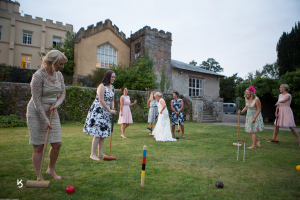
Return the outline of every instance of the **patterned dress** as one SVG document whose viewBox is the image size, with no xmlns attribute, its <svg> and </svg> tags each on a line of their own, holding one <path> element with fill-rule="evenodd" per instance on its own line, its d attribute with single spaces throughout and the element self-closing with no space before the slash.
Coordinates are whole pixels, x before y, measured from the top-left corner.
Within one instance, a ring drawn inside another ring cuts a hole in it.
<svg viewBox="0 0 300 200">
<path fill-rule="evenodd" d="M 110 119 L 111 113 L 101 106 L 100 101 L 99 103 L 98 93 L 88 113 L 84 128 L 83 127 L 83 132 L 86 132 L 87 134 L 92 135 L 96 137 L 106 138 L 110 136 Z M 111 108 L 110 102 L 113 100 L 114 96 L 114 88 L 112 84 L 112 92 L 110 92 L 108 88 L 105 85 L 104 100 L 105 102 L 108 107 Z"/>
<path fill-rule="evenodd" d="M 150 107 L 148 115 L 148 123 L 152 123 L 156 122 L 155 123 L 157 122 L 157 117 L 155 121 L 154 120 L 158 113 L 158 106 L 157 108 L 158 101 L 156 100 L 152 100 L 150 103 Z"/>
<path fill-rule="evenodd" d="M 60 72 L 55 72 L 53 77 L 49 76 L 46 72 L 39 70 L 34 73 L 31 83 L 30 82 L 32 96 L 29 102 L 27 107 L 27 111 L 26 115 L 28 128 L 30 133 L 30 139 L 29 144 L 34 145 L 41 145 L 45 143 L 46 132 L 45 128 L 45 124 L 49 123 L 50 111 L 50 107 L 54 102 L 57 107 L 59 107 L 65 98 L 65 86 L 63 76 Z M 49 133 L 49 143 L 55 143 L 62 142 L 61 129 L 60 121 L 59 116 L 57 110 L 52 117 L 52 128 Z"/>
<path fill-rule="evenodd" d="M 172 112 L 172 125 L 178 125 L 178 119 L 179 121 L 179 125 L 184 125 L 183 118 L 183 113 L 181 110 L 178 115 L 176 114 L 174 113 L 176 112 Z M 181 108 L 181 103 L 182 99 L 177 99 L 179 100 L 172 100 L 173 104 L 173 107 L 177 113 Z"/>
<path fill-rule="evenodd" d="M 255 116 L 258 110 L 256 104 L 256 99 L 258 99 L 256 96 L 255 98 L 251 104 L 248 104 L 246 99 L 245 98 L 247 108 L 247 112 L 245 126 L 245 131 L 248 133 L 255 133 L 264 129 L 263 119 L 261 113 L 258 115 L 254 124 L 252 124 L 252 120 Z"/>
</svg>

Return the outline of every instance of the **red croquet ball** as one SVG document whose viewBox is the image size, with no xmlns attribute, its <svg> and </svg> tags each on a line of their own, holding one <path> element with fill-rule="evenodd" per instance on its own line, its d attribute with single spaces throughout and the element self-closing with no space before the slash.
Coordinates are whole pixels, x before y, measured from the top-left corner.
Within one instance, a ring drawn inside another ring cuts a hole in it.
<svg viewBox="0 0 300 200">
<path fill-rule="evenodd" d="M 75 188 L 73 186 L 69 186 L 66 188 L 66 192 L 69 194 L 74 193 L 75 192 Z"/>
<path fill-rule="evenodd" d="M 182 129 L 178 129 L 178 133 L 180 130 Z"/>
</svg>

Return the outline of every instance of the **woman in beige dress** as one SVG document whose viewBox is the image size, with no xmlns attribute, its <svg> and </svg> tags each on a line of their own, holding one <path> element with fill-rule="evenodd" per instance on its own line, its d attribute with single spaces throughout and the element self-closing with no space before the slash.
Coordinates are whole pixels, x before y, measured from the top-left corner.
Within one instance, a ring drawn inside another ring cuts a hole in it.
<svg viewBox="0 0 300 200">
<path fill-rule="evenodd" d="M 27 122 L 30 135 L 30 140 L 29 144 L 33 145 L 33 149 L 32 160 L 37 176 L 40 170 L 46 134 L 46 130 L 50 127 L 49 142 L 51 145 L 49 152 L 49 164 L 46 173 L 50 175 L 55 179 L 61 179 L 61 177 L 56 174 L 54 169 L 59 153 L 62 142 L 61 131 L 61 127 L 58 113 L 56 111 L 63 101 L 65 97 L 65 86 L 63 76 L 59 70 L 64 68 L 64 63 L 68 62 L 67 59 L 59 50 L 51 50 L 43 59 L 43 63 L 40 69 L 33 75 L 31 83 L 30 82 L 32 96 L 27 108 Z M 50 125 L 49 118 L 51 109 L 54 111 L 52 121 Z M 41 175 L 40 180 L 44 180 Z"/>
</svg>

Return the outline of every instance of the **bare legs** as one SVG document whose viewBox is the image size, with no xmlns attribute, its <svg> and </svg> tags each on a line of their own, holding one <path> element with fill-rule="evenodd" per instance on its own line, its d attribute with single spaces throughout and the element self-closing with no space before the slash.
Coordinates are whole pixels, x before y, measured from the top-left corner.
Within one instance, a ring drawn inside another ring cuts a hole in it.
<svg viewBox="0 0 300 200">
<path fill-rule="evenodd" d="M 174 139 L 175 135 L 174 133 L 175 129 L 175 125 L 172 125 L 172 136 Z M 184 138 L 184 125 L 180 125 L 181 127 L 181 129 L 180 129 L 182 133 L 182 137 Z"/>
<path fill-rule="evenodd" d="M 61 179 L 61 177 L 56 174 L 54 169 L 60 150 L 61 145 L 62 143 L 60 142 L 58 143 L 51 143 L 51 147 L 49 153 L 49 164 L 46 173 L 50 175 L 55 179 Z M 43 152 L 44 145 L 33 145 L 33 150 L 32 159 L 33 163 L 37 176 L 40 176 L 38 175 L 40 172 L 41 168 L 41 164 L 42 160 Z M 41 174 L 40 180 L 44 180 L 42 175 Z"/>
<path fill-rule="evenodd" d="M 125 128 L 126 128 L 131 124 L 127 124 L 123 123 L 121 126 L 121 134 L 122 132 L 121 137 L 123 138 L 127 138 L 125 137 L 126 131 L 125 133 Z"/>
<path fill-rule="evenodd" d="M 152 130 L 153 124 L 154 123 L 150 123 L 149 125 L 149 129 L 150 127 Z M 152 132 L 151 129 L 149 135 L 152 135 Z"/>
<path fill-rule="evenodd" d="M 184 139 L 184 125 L 181 125 L 182 136 Z"/>
<path fill-rule="evenodd" d="M 299 144 L 300 147 L 300 139 L 299 134 L 295 127 L 290 127 L 290 129 L 292 132 L 294 136 L 297 140 Z"/>
<path fill-rule="evenodd" d="M 252 142 L 252 146 L 246 148 L 250 149 L 255 148 L 256 148 L 256 145 L 260 147 L 260 143 L 257 139 L 257 137 L 256 133 L 251 133 L 253 144 Z"/>
<path fill-rule="evenodd" d="M 273 136 L 271 140 L 267 142 L 277 141 L 276 140 L 276 138 L 278 134 L 279 128 L 280 127 L 275 125 L 274 127 Z"/>
<path fill-rule="evenodd" d="M 172 125 L 172 135 L 173 139 L 175 136 L 174 132 L 175 128 L 175 125 Z"/>
<path fill-rule="evenodd" d="M 98 144 L 98 153 L 97 157 L 101 158 L 101 157 L 105 156 L 103 153 L 104 138 L 100 138 L 100 140 Z"/>
</svg>

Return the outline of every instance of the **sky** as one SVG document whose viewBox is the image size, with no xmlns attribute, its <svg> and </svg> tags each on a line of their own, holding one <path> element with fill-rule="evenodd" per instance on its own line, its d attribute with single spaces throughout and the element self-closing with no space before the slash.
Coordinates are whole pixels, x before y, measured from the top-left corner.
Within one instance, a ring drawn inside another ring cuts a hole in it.
<svg viewBox="0 0 300 200">
<path fill-rule="evenodd" d="M 104 21 L 109 18 L 126 36 L 126 38 L 130 37 L 130 32 L 134 33 L 145 26 L 172 33 L 171 59 L 178 60 L 187 63 L 193 60 L 200 64 L 210 58 L 214 58 L 224 70 L 221 74 L 228 76 L 238 73 L 239 77 L 245 78 L 248 73 L 257 70 L 261 70 L 266 63 L 271 64 L 276 62 L 277 57 L 276 46 L 279 39 L 283 32 L 290 32 L 295 25 L 296 22 L 300 21 L 300 0 L 186 0 L 182 1 L 174 0 L 153 0 L 149 1 L 137 0 L 116 0 L 112 1 L 106 0 L 53 0 L 49 1 L 35 0 L 17 0 L 20 4 L 20 11 L 21 15 L 27 14 L 33 17 L 41 17 L 43 20 L 50 19 L 54 22 L 58 21 L 64 24 L 72 24 L 76 33 L 82 26 L 85 30 L 90 24 L 96 26 L 97 22 Z"/>
</svg>

